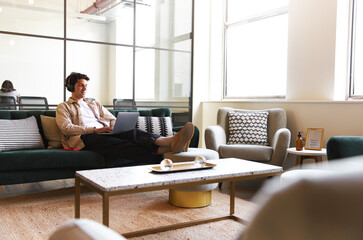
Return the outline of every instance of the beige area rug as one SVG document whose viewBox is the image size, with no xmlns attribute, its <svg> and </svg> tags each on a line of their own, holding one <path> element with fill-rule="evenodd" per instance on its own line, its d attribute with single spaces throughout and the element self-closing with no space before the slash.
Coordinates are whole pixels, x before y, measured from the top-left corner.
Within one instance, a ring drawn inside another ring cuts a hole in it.
<svg viewBox="0 0 363 240">
<path fill-rule="evenodd" d="M 0 199 L 0 239 L 47 239 L 55 230 L 59 225 L 68 220 L 74 218 L 74 188 L 66 188 L 57 190 L 14 197 Z M 122 233 L 140 230 L 151 227 L 155 227 L 214 216 L 228 215 L 229 211 L 229 195 L 224 194 L 214 190 L 212 196 L 212 203 L 209 207 L 194 209 L 187 209 L 175 207 L 168 203 L 168 190 L 133 194 L 120 196 L 115 196 L 110 198 L 110 227 L 118 232 Z M 134 238 L 131 239 L 233 239 L 238 239 L 244 226 L 241 224 L 232 220 L 224 220 L 217 222 L 211 223 Z M 91 219 L 102 223 L 102 199 L 100 195 L 89 191 L 86 189 L 82 189 L 81 196 L 81 217 Z M 236 214 L 244 219 L 248 220 L 256 207 L 254 203 L 236 198 Z"/>
</svg>

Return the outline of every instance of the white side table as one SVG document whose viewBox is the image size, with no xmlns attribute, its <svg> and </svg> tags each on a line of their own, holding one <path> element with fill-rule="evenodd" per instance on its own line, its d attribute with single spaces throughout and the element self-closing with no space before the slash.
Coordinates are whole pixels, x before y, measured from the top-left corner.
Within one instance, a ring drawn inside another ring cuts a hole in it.
<svg viewBox="0 0 363 240">
<path fill-rule="evenodd" d="M 322 162 L 323 160 L 323 156 L 326 156 L 326 149 L 324 148 L 321 149 L 323 150 L 305 150 L 305 147 L 303 150 L 299 151 L 297 151 L 295 147 L 294 147 L 286 149 L 288 150 L 286 151 L 291 154 L 297 155 L 296 160 L 296 166 L 302 165 L 304 160 L 307 159 L 314 159 L 316 163 L 318 162 Z"/>
</svg>

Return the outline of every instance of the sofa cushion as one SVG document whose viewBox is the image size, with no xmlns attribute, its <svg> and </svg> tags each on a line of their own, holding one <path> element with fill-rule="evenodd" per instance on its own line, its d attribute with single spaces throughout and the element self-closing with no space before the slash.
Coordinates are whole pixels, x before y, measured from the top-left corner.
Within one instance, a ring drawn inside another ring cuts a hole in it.
<svg viewBox="0 0 363 240">
<path fill-rule="evenodd" d="M 43 141 L 38 128 L 37 122 L 34 116 L 28 118 L 16 120 L 6 120 L 0 119 L 0 150 L 1 152 L 5 151 L 9 151 L 23 149 L 29 149 L 44 148 Z"/>
<path fill-rule="evenodd" d="M 42 128 L 46 139 L 48 142 L 48 147 L 49 149 L 54 148 L 60 148 L 62 147 L 61 138 L 61 133 L 59 128 L 56 122 L 56 118 L 43 115 L 40 116 L 41 120 Z"/>
<path fill-rule="evenodd" d="M 229 127 L 229 135 L 228 144 L 249 144 L 264 145 L 268 145 L 267 130 L 268 117 L 269 113 L 265 111 L 261 112 L 257 112 L 241 113 L 230 112 L 228 113 Z"/>
<path fill-rule="evenodd" d="M 220 146 L 219 151 L 221 158 L 231 158 L 231 157 L 243 159 L 247 160 L 260 161 L 270 161 L 273 152 L 273 148 L 269 146 L 251 145 L 229 145 L 225 144 Z"/>
<path fill-rule="evenodd" d="M 97 153 L 90 151 L 67 151 L 55 149 L 41 149 L 37 150 L 24 150 L 4 152 L 0 153 L 0 171 L 9 171 L 39 169 L 69 168 L 80 169 L 97 168 L 101 168 L 105 167 L 105 162 L 103 156 Z"/>
<path fill-rule="evenodd" d="M 9 110 L 0 110 L 0 119 L 11 119 L 11 115 Z"/>
<path fill-rule="evenodd" d="M 156 134 L 167 137 L 173 135 L 171 117 L 151 117 L 139 116 L 137 124 L 137 128 L 139 129 L 147 132 Z"/>
</svg>

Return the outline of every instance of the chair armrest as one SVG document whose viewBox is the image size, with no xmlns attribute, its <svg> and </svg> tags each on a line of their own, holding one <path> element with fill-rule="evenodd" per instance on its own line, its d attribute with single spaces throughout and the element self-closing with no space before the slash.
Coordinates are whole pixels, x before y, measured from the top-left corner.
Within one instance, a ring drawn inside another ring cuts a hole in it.
<svg viewBox="0 0 363 240">
<path fill-rule="evenodd" d="M 287 154 L 287 149 L 290 146 L 291 134 L 290 130 L 286 128 L 279 128 L 281 129 L 277 130 L 274 136 L 272 145 L 273 151 L 270 164 L 272 164 L 278 166 L 282 166 L 282 165 L 286 158 Z"/>
<path fill-rule="evenodd" d="M 200 136 L 199 130 L 197 126 L 194 126 L 194 134 L 190 142 L 189 147 L 198 148 L 199 142 L 199 134 Z M 173 127 L 173 132 L 179 132 L 182 128 L 184 126 L 180 126 L 176 127 Z"/>
<path fill-rule="evenodd" d="M 86 219 L 72 219 L 64 223 L 59 227 L 57 229 L 49 238 L 49 240 L 58 240 L 71 239 L 78 240 L 82 239 L 105 240 L 127 240 L 123 236 L 111 229 L 99 223 L 92 220 Z"/>
<path fill-rule="evenodd" d="M 327 145 L 327 156 L 328 160 L 331 160 L 345 158 L 354 156 L 363 155 L 363 137 L 359 136 L 332 136 L 328 141 L 326 147 Z"/>
<path fill-rule="evenodd" d="M 211 149 L 217 151 L 219 154 L 219 147 L 222 145 L 227 143 L 227 139 L 225 130 L 220 126 L 218 125 L 214 126 L 210 126 L 206 128 L 205 133 L 205 139 L 206 147 L 207 149 Z"/>
</svg>

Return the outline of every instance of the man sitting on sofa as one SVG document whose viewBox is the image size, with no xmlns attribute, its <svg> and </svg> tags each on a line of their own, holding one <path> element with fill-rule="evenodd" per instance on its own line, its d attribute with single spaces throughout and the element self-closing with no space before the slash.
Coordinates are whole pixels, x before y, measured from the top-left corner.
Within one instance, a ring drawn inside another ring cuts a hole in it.
<svg viewBox="0 0 363 240">
<path fill-rule="evenodd" d="M 140 162 L 153 163 L 160 163 L 162 153 L 173 151 L 172 152 L 176 153 L 183 151 L 187 146 L 194 133 L 194 125 L 189 122 L 175 135 L 171 137 L 164 137 L 136 129 L 119 134 L 102 135 L 97 133 L 112 132 L 113 127 L 116 118 L 105 108 L 99 102 L 92 100 L 87 100 L 85 97 L 87 90 L 87 86 L 89 79 L 87 75 L 73 72 L 66 79 L 66 87 L 72 94 L 69 100 L 58 105 L 56 112 L 56 121 L 62 134 L 62 144 L 64 148 L 73 149 L 91 150 L 99 153 L 105 156 L 116 157 L 120 157 Z"/>
</svg>

